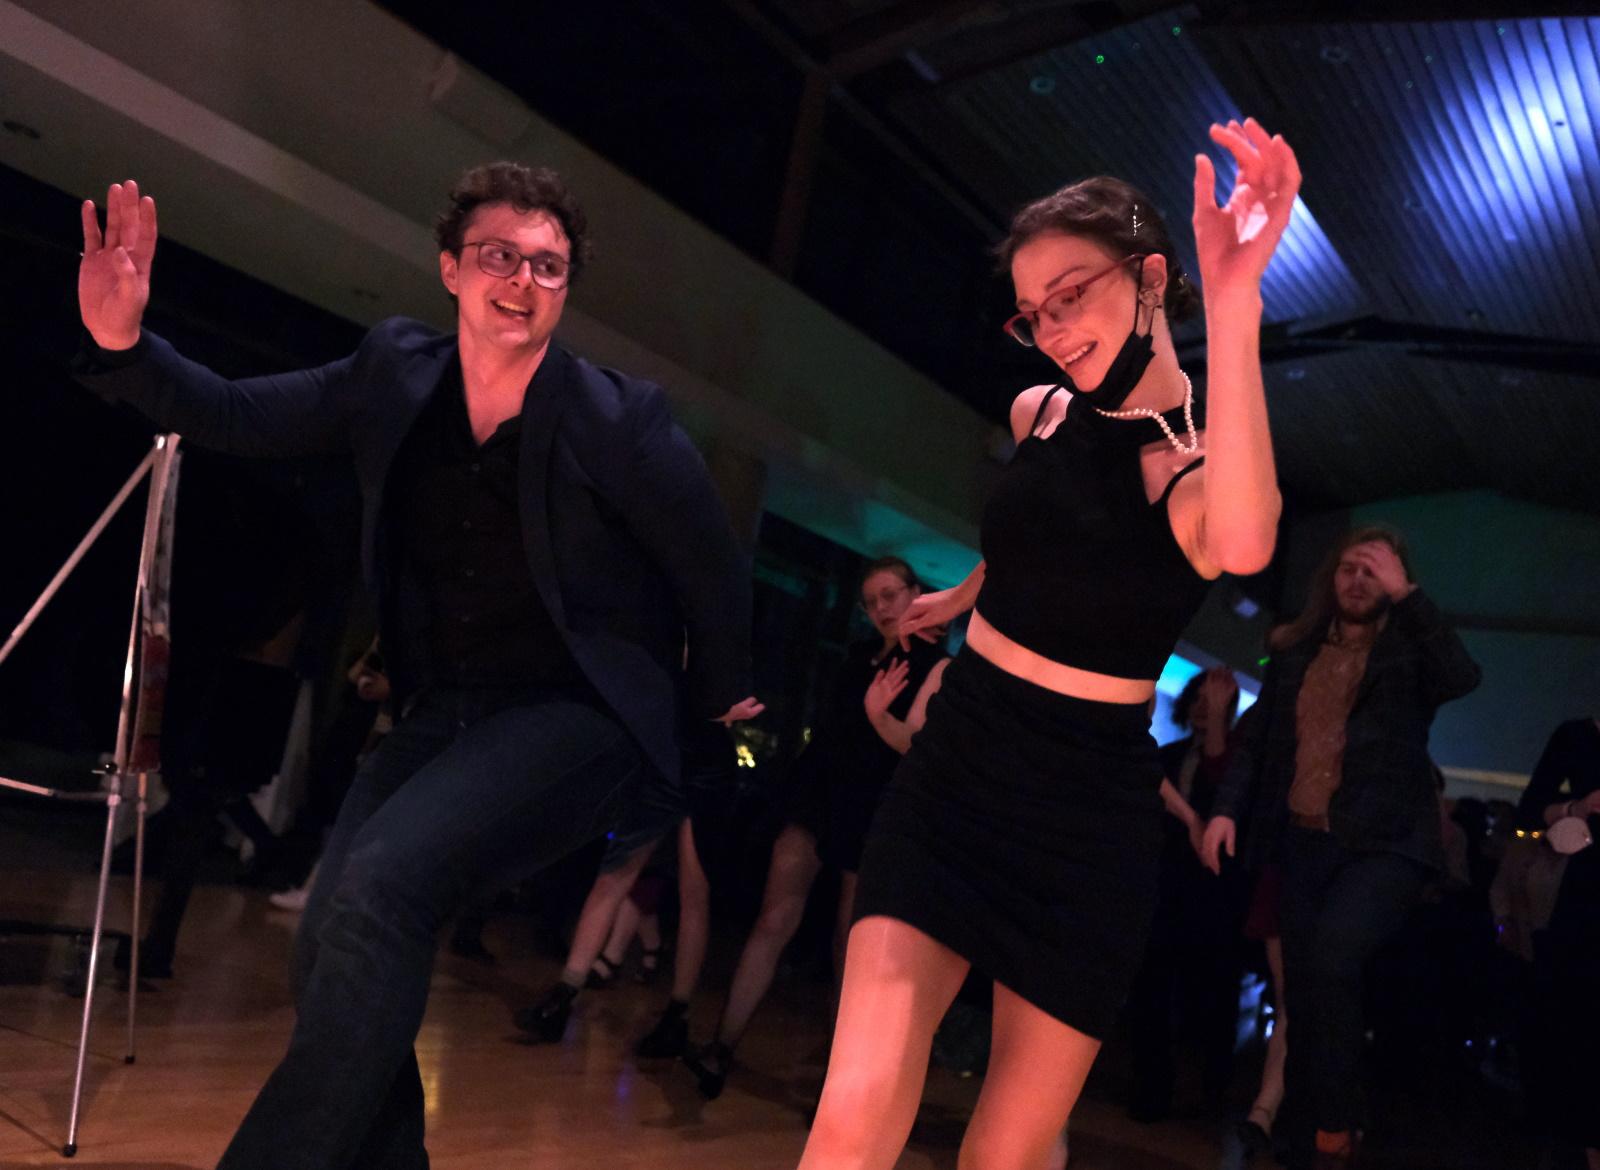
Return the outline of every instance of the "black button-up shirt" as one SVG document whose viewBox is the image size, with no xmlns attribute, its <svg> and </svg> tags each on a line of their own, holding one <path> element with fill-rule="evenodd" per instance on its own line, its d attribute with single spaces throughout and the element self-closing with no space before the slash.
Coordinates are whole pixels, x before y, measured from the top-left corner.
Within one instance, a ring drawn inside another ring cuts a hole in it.
<svg viewBox="0 0 1600 1170">
<path fill-rule="evenodd" d="M 521 419 L 516 415 L 502 423 L 480 447 L 471 432 L 459 362 L 455 360 L 413 426 L 396 457 L 389 484 L 397 549 L 421 590 L 427 616 L 427 638 L 433 682 L 449 686 L 566 685 L 582 677 L 535 586 L 524 549 L 519 512 L 518 477 Z"/>
</svg>

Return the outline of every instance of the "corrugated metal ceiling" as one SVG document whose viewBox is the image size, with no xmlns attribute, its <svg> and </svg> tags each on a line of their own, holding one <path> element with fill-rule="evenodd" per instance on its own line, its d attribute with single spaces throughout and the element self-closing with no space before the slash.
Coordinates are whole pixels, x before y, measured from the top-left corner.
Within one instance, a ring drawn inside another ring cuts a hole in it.
<svg viewBox="0 0 1600 1170">
<path fill-rule="evenodd" d="M 1119 174 L 1146 189 L 1165 212 L 1186 252 L 1192 154 L 1206 143 L 1207 124 L 1252 112 L 1295 144 L 1306 176 L 1301 207 L 1265 282 L 1267 313 L 1288 335 L 1342 321 L 1381 321 L 1390 337 L 1415 329 L 1414 344 L 1360 341 L 1269 364 L 1269 397 L 1285 488 L 1297 500 L 1342 506 L 1431 491 L 1488 487 L 1555 505 L 1600 510 L 1600 480 L 1591 454 L 1600 442 L 1600 16 L 1489 21 L 1284 24 L 1197 21 L 1190 6 L 1050 48 L 952 83 L 901 89 L 890 109 L 926 152 L 1000 215 L 1068 181 L 1092 173 Z M 1532 339 L 1570 346 L 1560 363 L 1530 363 L 1516 351 Z"/>
<path fill-rule="evenodd" d="M 1306 193 L 1337 248 L 1379 311 L 1391 319 L 1569 341 L 1600 341 L 1600 143 L 1600 19 L 1324 25 L 1218 29 L 1202 39 L 1242 103 L 1282 112 L 1277 119 L 1297 144 L 1308 178 Z"/>
<path fill-rule="evenodd" d="M 990 162 L 968 172 L 969 159 L 952 160 L 987 203 L 1005 216 L 1028 201 L 1077 178 L 1105 172 L 1126 179 L 1147 192 L 1170 221 L 1190 272 L 1197 268 L 1185 224 L 1192 209 L 1193 155 L 1206 147 L 1217 157 L 1219 177 L 1225 189 L 1234 181 L 1231 157 L 1216 149 L 1206 136 L 1209 124 L 1245 115 L 1215 73 L 1180 16 L 1161 15 L 949 85 L 902 97 L 894 113 L 936 157 L 951 143 L 965 139 L 969 156 L 977 143 Z M 1352 317 L 1365 310 L 1367 299 L 1303 200 L 1263 286 L 1269 321 Z"/>
</svg>

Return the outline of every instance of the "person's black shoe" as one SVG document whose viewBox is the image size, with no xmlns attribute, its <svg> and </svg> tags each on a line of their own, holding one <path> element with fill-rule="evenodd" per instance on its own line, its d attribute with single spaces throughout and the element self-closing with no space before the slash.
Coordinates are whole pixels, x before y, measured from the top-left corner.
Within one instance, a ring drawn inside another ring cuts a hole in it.
<svg viewBox="0 0 1600 1170">
<path fill-rule="evenodd" d="M 652 1030 L 639 1040 L 635 1050 L 638 1057 L 649 1059 L 669 1059 L 682 1056 L 687 1049 L 688 1033 L 686 1013 L 687 1005 L 670 1001 Z"/>
<path fill-rule="evenodd" d="M 719 1042 L 714 1042 L 694 1052 L 687 1054 L 683 1057 L 684 1063 L 696 1079 L 698 1090 L 706 1100 L 714 1100 L 722 1093 L 732 1062 L 732 1049 Z"/>
<path fill-rule="evenodd" d="M 558 983 L 534 1006 L 518 1010 L 514 1017 L 515 1026 L 542 1043 L 557 1043 L 563 1038 L 571 1013 L 572 1004 L 579 991 L 565 983 Z"/>
<path fill-rule="evenodd" d="M 1274 1118 L 1264 1109 L 1252 1108 L 1245 1118 L 1239 1121 L 1235 1128 L 1235 1134 L 1246 1161 L 1272 1150 L 1271 1128 Z"/>
</svg>

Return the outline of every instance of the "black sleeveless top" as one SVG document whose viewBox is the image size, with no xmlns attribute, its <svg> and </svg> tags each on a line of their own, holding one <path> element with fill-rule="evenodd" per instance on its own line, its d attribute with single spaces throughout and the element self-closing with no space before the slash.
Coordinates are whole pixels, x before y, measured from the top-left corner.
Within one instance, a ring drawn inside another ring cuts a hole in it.
<svg viewBox="0 0 1600 1170">
<path fill-rule="evenodd" d="M 1177 481 L 1203 463 L 1201 456 L 1176 473 L 1156 503 L 1148 502 L 1141 468 L 1140 447 L 1166 438 L 1154 419 L 1109 419 L 1073 401 L 1061 423 L 1047 438 L 1031 434 L 1022 441 L 984 507 L 979 535 L 987 573 L 975 607 L 987 622 L 1006 637 L 1055 662 L 1098 673 L 1134 679 L 1157 679 L 1180 635 L 1201 604 L 1210 583 L 1192 568 L 1171 531 L 1167 506 Z M 1183 435 L 1183 413 L 1181 407 L 1164 415 L 1176 433 Z M 1057 388 L 1045 396 L 1032 427 L 1036 428 Z M 1203 425 L 1201 402 L 1195 402 L 1196 427 Z"/>
</svg>

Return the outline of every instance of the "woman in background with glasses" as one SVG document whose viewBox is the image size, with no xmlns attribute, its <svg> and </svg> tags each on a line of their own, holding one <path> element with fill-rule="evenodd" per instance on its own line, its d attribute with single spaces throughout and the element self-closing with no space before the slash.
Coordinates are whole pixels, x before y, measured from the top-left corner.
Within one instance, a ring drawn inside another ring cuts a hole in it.
<svg viewBox="0 0 1600 1170">
<path fill-rule="evenodd" d="M 686 1060 L 706 1097 L 715 1099 L 722 1089 L 736 1046 L 771 985 L 779 958 L 801 923 L 810 889 L 824 865 L 837 869 L 842 876 L 835 942 L 835 972 L 842 971 L 845 939 L 853 911 L 855 884 L 865 838 L 881 793 L 923 721 L 928 700 L 937 691 L 947 660 L 942 647 L 925 638 L 902 639 L 898 621 L 923 590 L 909 564 L 897 557 L 882 557 L 867 564 L 861 582 L 861 604 L 877 636 L 851 645 L 811 740 L 797 759 L 790 787 L 796 797 L 773 848 L 760 914 L 743 949 L 714 1040 Z"/>
<path fill-rule="evenodd" d="M 921 732 L 882 799 L 862 864 L 828 1077 L 801 1164 L 802 1170 L 893 1167 L 916 1116 L 935 1027 L 972 967 L 994 980 L 993 1054 L 958 1163 L 987 1170 L 1036 1170 L 1047 1162 L 1141 959 L 1154 905 L 1161 840 L 1161 773 L 1145 707 L 1178 637 L 1221 572 L 1259 573 L 1272 559 L 1280 507 L 1258 354 L 1262 275 L 1289 220 L 1301 177 L 1292 150 L 1253 121 L 1211 127 L 1211 137 L 1237 159 L 1240 177 L 1226 206 L 1216 204 L 1211 160 L 1196 156 L 1193 224 L 1206 301 L 1208 410 L 1203 413 L 1175 353 L 1168 322 L 1195 308 L 1198 297 L 1180 270 L 1168 231 L 1148 198 L 1124 182 L 1100 177 L 1072 185 L 1021 210 L 998 252 L 1014 283 L 1018 312 L 1005 327 L 1014 340 L 1040 349 L 1061 371 L 1060 383 L 1023 392 L 1010 409 L 1017 452 L 987 501 L 980 528 L 984 560 L 960 587 L 916 599 L 898 625 L 901 640 L 973 608 L 966 646 L 950 667 Z"/>
</svg>

